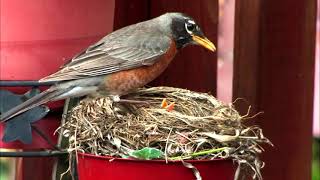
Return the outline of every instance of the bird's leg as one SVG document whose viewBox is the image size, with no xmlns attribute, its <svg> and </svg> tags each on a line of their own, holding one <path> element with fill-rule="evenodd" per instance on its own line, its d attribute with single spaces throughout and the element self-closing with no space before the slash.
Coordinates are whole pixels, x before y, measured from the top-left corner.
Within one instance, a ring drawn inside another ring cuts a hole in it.
<svg viewBox="0 0 320 180">
<path fill-rule="evenodd" d="M 135 100 L 125 99 L 121 99 L 119 95 L 114 95 L 112 96 L 111 97 L 112 101 L 116 103 L 126 103 L 141 104 L 149 104 L 148 102 L 144 101 Z"/>
</svg>

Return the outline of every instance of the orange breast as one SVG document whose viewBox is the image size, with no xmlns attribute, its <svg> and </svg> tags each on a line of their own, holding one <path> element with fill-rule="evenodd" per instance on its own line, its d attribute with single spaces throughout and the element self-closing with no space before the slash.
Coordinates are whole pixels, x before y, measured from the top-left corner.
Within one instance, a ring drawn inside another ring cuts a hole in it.
<svg viewBox="0 0 320 180">
<path fill-rule="evenodd" d="M 174 42 L 172 42 L 170 47 L 168 51 L 162 56 L 161 56 L 157 62 L 150 66 L 144 66 L 137 68 L 129 70 L 126 70 L 114 73 L 109 75 L 105 78 L 104 85 L 104 90 L 106 90 L 108 94 L 117 95 L 122 95 L 127 93 L 137 88 L 142 87 L 153 80 L 161 74 L 167 67 L 174 57 L 177 51 L 176 47 Z"/>
</svg>

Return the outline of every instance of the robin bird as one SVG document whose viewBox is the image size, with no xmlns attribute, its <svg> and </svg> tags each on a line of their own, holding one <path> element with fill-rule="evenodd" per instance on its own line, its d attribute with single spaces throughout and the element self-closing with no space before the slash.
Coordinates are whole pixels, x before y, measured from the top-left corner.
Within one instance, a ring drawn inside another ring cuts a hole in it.
<svg viewBox="0 0 320 180">
<path fill-rule="evenodd" d="M 74 57 L 57 72 L 38 81 L 41 82 L 56 82 L 53 86 L 32 98 L 6 112 L 1 115 L 1 121 L 8 121 L 9 119 L 33 108 L 48 102 L 74 97 L 79 97 L 87 95 L 106 95 L 116 97 L 115 99 L 119 101 L 119 97 L 137 88 L 142 87 L 157 77 L 165 70 L 176 54 L 178 50 L 190 44 L 195 44 L 200 45 L 212 51 L 216 51 L 213 43 L 205 37 L 202 31 L 193 18 L 181 13 L 167 13 L 153 19 L 128 26 L 113 32 L 106 36 L 96 43 L 90 46 L 80 54 Z"/>
</svg>

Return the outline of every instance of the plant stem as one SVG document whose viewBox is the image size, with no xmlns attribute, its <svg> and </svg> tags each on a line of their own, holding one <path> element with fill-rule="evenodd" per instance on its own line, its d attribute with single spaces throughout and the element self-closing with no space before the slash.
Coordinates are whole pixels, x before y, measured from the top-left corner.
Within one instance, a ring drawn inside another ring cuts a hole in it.
<svg viewBox="0 0 320 180">
<path fill-rule="evenodd" d="M 207 155 L 208 154 L 220 152 L 225 150 L 229 147 L 224 147 L 220 148 L 207 150 L 202 151 L 193 153 L 188 155 L 183 156 L 179 156 L 168 158 L 171 160 L 180 160 L 189 159 L 193 157 L 204 155 Z"/>
</svg>

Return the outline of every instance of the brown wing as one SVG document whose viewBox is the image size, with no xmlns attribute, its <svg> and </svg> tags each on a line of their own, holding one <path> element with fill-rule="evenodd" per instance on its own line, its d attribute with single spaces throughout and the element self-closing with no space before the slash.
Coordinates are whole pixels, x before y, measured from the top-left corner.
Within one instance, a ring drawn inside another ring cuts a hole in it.
<svg viewBox="0 0 320 180">
<path fill-rule="evenodd" d="M 61 81 L 79 79 L 95 76 L 104 75 L 120 71 L 134 68 L 146 65 L 152 65 L 169 49 L 171 41 L 170 37 L 164 36 L 159 31 L 152 32 L 144 30 L 150 28 L 144 28 L 142 23 L 137 26 L 129 26 L 114 32 L 100 40 L 100 41 L 90 47 L 82 53 L 73 58 L 70 62 L 62 67 L 59 71 L 40 80 L 41 82 L 56 81 Z"/>
</svg>

